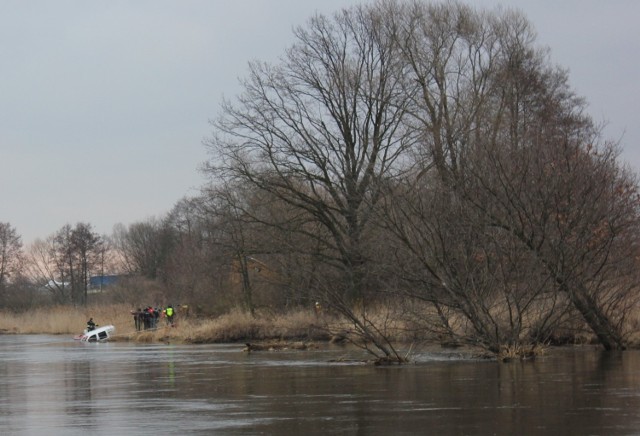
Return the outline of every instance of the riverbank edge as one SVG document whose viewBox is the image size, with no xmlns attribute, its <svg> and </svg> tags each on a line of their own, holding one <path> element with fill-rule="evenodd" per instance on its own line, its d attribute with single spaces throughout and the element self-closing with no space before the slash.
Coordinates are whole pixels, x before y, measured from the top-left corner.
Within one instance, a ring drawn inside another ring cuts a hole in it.
<svg viewBox="0 0 640 436">
<path fill-rule="evenodd" d="M 316 344 L 338 344 L 359 343 L 357 335 L 351 332 L 353 326 L 341 318 L 306 310 L 291 311 L 281 314 L 260 313 L 256 317 L 238 310 L 216 317 L 198 317 L 178 316 L 172 326 L 164 319 L 158 319 L 158 328 L 136 331 L 130 307 L 123 305 L 76 308 L 64 306 L 20 314 L 3 312 L 0 317 L 0 334 L 44 334 L 78 336 L 82 331 L 87 319 L 92 318 L 104 325 L 113 325 L 117 328 L 111 340 L 117 342 L 186 344 L 237 344 L 250 349 L 249 344 L 254 346 L 254 351 L 271 351 L 283 349 L 307 349 Z M 458 348 L 466 351 L 469 346 L 411 330 L 399 324 L 387 332 L 390 341 L 401 349 L 425 347 Z M 536 352 L 544 352 L 544 348 L 552 346 L 598 345 L 596 337 L 582 332 L 563 332 L 542 346 L 537 347 Z M 637 334 L 629 339 L 629 349 L 640 349 L 640 342 Z"/>
</svg>

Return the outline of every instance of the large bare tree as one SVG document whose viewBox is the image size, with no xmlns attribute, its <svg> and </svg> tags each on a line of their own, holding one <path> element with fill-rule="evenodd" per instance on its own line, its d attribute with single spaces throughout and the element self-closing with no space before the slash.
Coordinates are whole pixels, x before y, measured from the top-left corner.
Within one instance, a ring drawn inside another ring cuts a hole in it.
<svg viewBox="0 0 640 436">
<path fill-rule="evenodd" d="M 523 15 L 512 10 L 479 11 L 457 2 L 439 3 L 383 1 L 340 11 L 332 17 L 317 16 L 295 31 L 297 41 L 276 65 L 253 62 L 237 101 L 223 103 L 221 116 L 213 121 L 214 135 L 206 144 L 212 155 L 204 169 L 214 183 L 246 184 L 297 211 L 307 225 L 289 227 L 315 242 L 313 259 L 324 264 L 313 286 L 323 291 L 328 303 L 353 322 L 364 343 L 373 343 L 385 358 L 403 360 L 367 312 L 378 271 L 393 271 L 392 258 L 381 268 L 372 269 L 373 248 L 388 235 L 378 232 L 381 223 L 401 242 L 396 253 L 412 277 L 388 278 L 395 292 L 413 282 L 410 294 L 431 304 L 447 332 L 447 311 L 462 314 L 473 335 L 491 351 L 542 341 L 565 315 L 575 309 L 607 349 L 624 349 L 623 316 L 636 301 L 633 274 L 637 226 L 636 181 L 618 167 L 614 148 L 598 145 L 598 129 L 584 112 L 585 104 L 570 88 L 567 73 L 550 62 L 547 50 L 535 45 L 535 31 Z M 284 229 L 283 224 L 263 218 L 262 224 Z M 612 273 L 617 267 L 624 271 L 624 281 Z"/>
<path fill-rule="evenodd" d="M 220 118 L 213 121 L 214 136 L 206 143 L 213 155 L 205 169 L 214 179 L 243 180 L 295 207 L 303 210 L 324 229 L 317 241 L 325 247 L 325 261 L 341 271 L 341 280 L 326 287 L 332 292 L 328 302 L 355 320 L 359 317 L 350 311 L 353 302 L 364 302 L 363 275 L 367 258 L 364 247 L 372 217 L 372 211 L 380 196 L 379 180 L 393 176 L 399 160 L 415 138 L 402 122 L 406 109 L 406 87 L 403 83 L 393 26 L 388 26 L 382 9 L 360 6 L 338 12 L 331 17 L 316 15 L 305 26 L 295 29 L 296 42 L 276 66 L 255 62 L 250 65 L 249 77 L 243 83 L 243 92 L 235 103 L 225 102 Z M 371 329 L 365 328 L 369 340 L 379 343 L 385 357 L 395 353 L 377 339 Z"/>
<path fill-rule="evenodd" d="M 479 12 L 459 3 L 430 4 L 411 2 L 401 4 L 394 16 L 407 73 L 419 85 L 420 93 L 406 93 L 411 100 L 410 123 L 423 134 L 418 156 L 421 171 L 408 181 L 411 190 L 420 188 L 426 180 L 432 184 L 431 190 L 422 188 L 403 208 L 392 210 L 392 228 L 432 277 L 426 285 L 429 297 L 463 312 L 479 336 L 495 351 L 502 344 L 516 344 L 527 339 L 520 321 L 501 328 L 495 311 L 496 293 L 482 290 L 505 288 L 503 307 L 515 309 L 507 319 L 532 319 L 530 309 L 569 300 L 607 349 L 624 348 L 621 327 L 625 316 L 634 303 L 638 291 L 630 288 L 634 245 L 623 242 L 637 240 L 636 182 L 619 169 L 613 147 L 598 147 L 597 129 L 584 111 L 584 102 L 571 91 L 566 72 L 550 63 L 546 50 L 535 46 L 535 33 L 525 17 L 514 11 Z M 482 281 L 464 260 L 480 249 L 493 267 L 482 271 Z M 439 211 L 424 209 L 429 200 L 459 209 L 442 225 Z M 538 332 L 548 331 L 551 312 L 539 312 L 544 328 Z M 532 274 L 513 283 L 514 270 Z M 625 280 L 615 281 L 610 274 L 617 267 Z M 546 284 L 547 290 L 537 285 L 522 293 L 522 284 Z M 542 297 L 550 291 L 558 293 L 551 299 Z M 474 238 L 459 238 L 471 230 Z M 435 199 L 428 194 L 442 190 Z"/>
<path fill-rule="evenodd" d="M 475 160 L 469 179 L 474 186 L 472 198 L 475 208 L 482 211 L 494 227 L 510 235 L 519 241 L 523 248 L 534 255 L 559 292 L 565 295 L 606 349 L 625 349 L 626 318 L 637 306 L 640 294 L 637 279 L 638 239 L 640 228 L 640 198 L 635 177 L 617 163 L 617 148 L 611 144 L 597 145 L 597 138 L 591 138 L 595 142 L 583 142 L 583 138 L 551 135 L 517 151 L 485 148 L 486 155 Z"/>
</svg>

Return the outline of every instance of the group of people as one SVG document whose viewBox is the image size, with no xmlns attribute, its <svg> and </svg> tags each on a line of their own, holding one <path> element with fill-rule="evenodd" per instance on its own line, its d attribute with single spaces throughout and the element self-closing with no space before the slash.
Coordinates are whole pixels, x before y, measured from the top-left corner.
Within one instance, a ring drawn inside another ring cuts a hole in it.
<svg viewBox="0 0 640 436">
<path fill-rule="evenodd" d="M 161 318 L 165 319 L 167 324 L 173 326 L 176 312 L 172 305 L 169 305 L 165 308 L 156 308 L 149 306 L 143 309 L 139 308 L 135 311 L 130 311 L 133 316 L 136 330 L 138 331 L 157 328 Z"/>
</svg>

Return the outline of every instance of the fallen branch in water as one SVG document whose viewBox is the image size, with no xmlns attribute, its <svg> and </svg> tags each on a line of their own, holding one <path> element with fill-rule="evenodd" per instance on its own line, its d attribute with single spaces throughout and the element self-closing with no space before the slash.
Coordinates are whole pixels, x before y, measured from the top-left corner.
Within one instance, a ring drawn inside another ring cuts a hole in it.
<svg viewBox="0 0 640 436">
<path fill-rule="evenodd" d="M 271 343 L 246 343 L 243 351 L 247 352 L 258 351 L 268 351 L 293 350 L 303 350 L 319 348 L 314 343 L 304 342 L 273 342 Z"/>
</svg>

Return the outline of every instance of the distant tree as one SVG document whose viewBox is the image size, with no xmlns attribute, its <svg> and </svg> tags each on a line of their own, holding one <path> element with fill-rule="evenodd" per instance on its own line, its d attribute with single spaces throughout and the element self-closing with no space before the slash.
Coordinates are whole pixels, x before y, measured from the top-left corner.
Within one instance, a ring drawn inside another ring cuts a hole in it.
<svg viewBox="0 0 640 436">
<path fill-rule="evenodd" d="M 242 305 L 246 311 L 255 316 L 254 288 L 250 274 L 251 260 L 258 250 L 256 240 L 251 238 L 255 224 L 245 212 L 247 208 L 240 205 L 249 199 L 249 197 L 239 195 L 242 191 L 230 188 L 218 190 L 215 196 L 217 198 L 215 212 L 219 220 L 221 231 L 220 235 L 225 237 L 218 241 L 224 253 L 228 254 L 232 267 L 229 272 L 239 273 L 242 292 Z"/>
<path fill-rule="evenodd" d="M 41 290 L 48 292 L 51 296 L 53 301 L 58 304 L 65 304 L 71 302 L 71 292 L 72 288 L 68 276 L 67 271 L 63 263 L 58 262 L 55 237 L 51 234 L 46 240 L 38 239 L 32 244 L 31 244 L 27 253 L 26 269 L 26 273 L 30 281 Z"/>
<path fill-rule="evenodd" d="M 118 254 L 114 247 L 114 245 L 112 237 L 108 235 L 101 235 L 99 243 L 96 247 L 95 254 L 95 263 L 94 273 L 100 276 L 121 274 L 122 272 Z"/>
<path fill-rule="evenodd" d="M 75 254 L 75 260 L 77 263 L 78 277 L 76 281 L 80 296 L 79 301 L 82 304 L 86 304 L 89 284 L 92 273 L 101 272 L 102 263 L 105 243 L 101 236 L 92 230 L 92 226 L 87 223 L 78 223 L 72 231 L 71 236 L 72 247 Z"/>
<path fill-rule="evenodd" d="M 218 294 L 218 303 L 224 300 L 238 305 L 251 314 L 255 316 L 256 304 L 254 297 L 254 285 L 251 273 L 254 256 L 259 256 L 263 249 L 259 229 L 260 225 L 249 214 L 250 195 L 240 186 L 219 186 L 215 188 L 206 188 L 197 202 L 198 213 L 201 218 L 203 233 L 203 247 L 205 256 L 208 260 L 210 273 L 218 275 L 220 279 L 215 285 L 211 282 L 212 286 Z M 225 296 L 220 295 L 221 286 L 226 288 Z M 239 288 L 239 299 L 234 294 L 235 288 Z"/>
<path fill-rule="evenodd" d="M 13 280 L 17 279 L 21 272 L 23 261 L 23 255 L 21 238 L 16 229 L 8 223 L 0 223 L 0 302 L 5 303 L 3 300 L 6 295 L 8 288 Z"/>
<path fill-rule="evenodd" d="M 163 220 L 153 218 L 146 221 L 133 223 L 127 227 L 123 226 L 115 226 L 113 240 L 114 247 L 120 254 L 125 272 L 140 274 L 149 279 L 158 279 L 166 281 L 166 262 L 171 251 L 174 241 L 171 229 Z"/>
<path fill-rule="evenodd" d="M 82 305 L 87 304 L 87 294 L 90 276 L 94 273 L 100 273 L 102 266 L 102 255 L 104 248 L 102 237 L 92 231 L 91 225 L 87 223 L 77 223 L 75 227 L 67 224 L 45 240 L 36 240 L 29 249 L 27 274 L 32 282 L 51 293 L 56 303 L 70 303 Z"/>
<path fill-rule="evenodd" d="M 204 306 L 211 306 L 211 302 L 220 274 L 218 261 L 210 246 L 211 237 L 210 233 L 209 218 L 202 211 L 202 200 L 199 196 L 190 198 L 184 198 L 177 202 L 164 220 L 166 226 L 170 229 L 173 236 L 173 242 L 165 263 L 167 292 L 167 298 L 175 302 L 189 302 Z"/>
<path fill-rule="evenodd" d="M 99 264 L 100 254 L 102 250 L 102 239 L 97 233 L 93 232 L 90 223 L 77 223 L 74 228 L 68 224 L 62 227 L 55 235 L 53 239 L 52 253 L 61 275 L 60 281 L 64 282 L 67 278 L 71 287 L 71 303 L 86 305 L 90 274 Z"/>
</svg>

